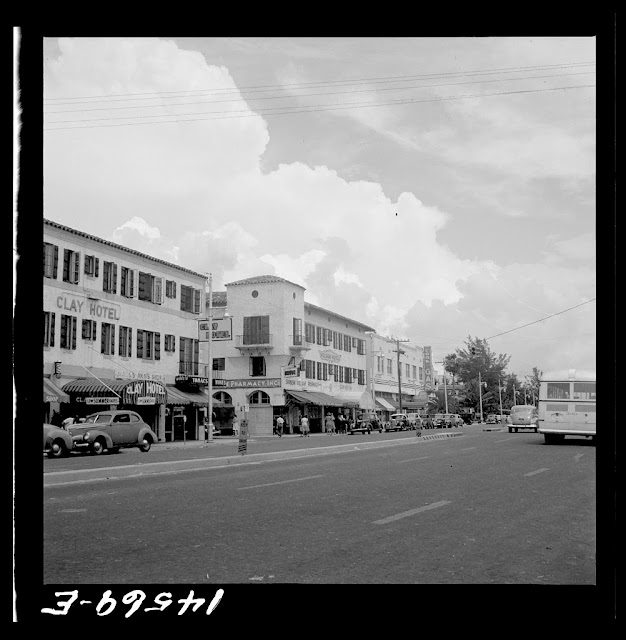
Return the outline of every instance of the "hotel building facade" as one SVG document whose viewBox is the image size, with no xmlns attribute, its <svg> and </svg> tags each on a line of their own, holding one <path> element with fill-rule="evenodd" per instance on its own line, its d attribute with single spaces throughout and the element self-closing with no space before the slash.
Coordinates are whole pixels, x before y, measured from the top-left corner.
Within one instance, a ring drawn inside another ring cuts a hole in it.
<svg viewBox="0 0 626 640">
<path fill-rule="evenodd" d="M 136 410 L 158 435 L 159 441 L 204 437 L 203 422 L 208 398 L 202 390 L 204 366 L 201 362 L 198 335 L 198 320 L 205 311 L 205 292 L 206 276 L 57 223 L 44 218 L 44 316 L 43 359 L 44 393 L 44 422 L 49 422 L 55 410 L 64 416 L 85 416 L 93 412 L 121 407 Z"/>
</svg>

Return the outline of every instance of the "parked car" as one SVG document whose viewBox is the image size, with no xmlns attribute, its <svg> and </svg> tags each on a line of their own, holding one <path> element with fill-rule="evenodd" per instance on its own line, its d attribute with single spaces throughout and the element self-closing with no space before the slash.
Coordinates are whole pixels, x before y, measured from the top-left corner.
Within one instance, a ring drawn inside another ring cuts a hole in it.
<svg viewBox="0 0 626 640">
<path fill-rule="evenodd" d="M 374 412 L 365 412 L 358 415 L 356 422 L 348 428 L 347 434 L 362 433 L 371 433 L 371 431 L 376 431 L 383 432 L 383 424 L 378 415 Z"/>
<path fill-rule="evenodd" d="M 96 455 L 101 455 L 106 449 L 110 452 L 116 452 L 123 447 L 137 447 L 144 452 L 148 452 L 153 444 L 158 441 L 158 437 L 150 427 L 144 422 L 138 413 L 128 410 L 113 410 L 99 412 L 89 415 L 84 423 L 71 425 L 68 430 L 73 439 L 75 450 L 85 449 Z"/>
<path fill-rule="evenodd" d="M 66 430 L 54 425 L 43 423 L 43 448 L 45 453 L 51 458 L 56 458 L 68 456 L 70 452 L 74 447 L 74 443 L 71 435 Z"/>
<path fill-rule="evenodd" d="M 448 426 L 449 426 L 447 416 L 450 414 L 442 414 L 438 413 L 433 416 L 433 422 L 435 427 L 438 428 L 444 428 Z"/>
<path fill-rule="evenodd" d="M 402 413 L 398 413 L 390 415 L 390 420 L 388 424 L 385 429 L 387 431 L 397 431 L 409 429 L 411 428 L 407 415 Z"/>
<path fill-rule="evenodd" d="M 498 421 L 498 416 L 495 414 L 489 414 L 486 420 L 486 424 L 498 424 L 499 420 Z"/>
</svg>

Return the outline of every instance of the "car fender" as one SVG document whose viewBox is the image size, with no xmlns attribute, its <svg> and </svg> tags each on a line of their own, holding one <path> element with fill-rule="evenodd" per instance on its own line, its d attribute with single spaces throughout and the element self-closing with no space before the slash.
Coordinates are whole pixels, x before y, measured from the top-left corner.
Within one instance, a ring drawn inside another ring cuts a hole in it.
<svg viewBox="0 0 626 640">
<path fill-rule="evenodd" d="M 154 445 L 158 442 L 158 438 L 153 430 L 148 427 L 143 427 L 139 432 L 137 442 L 141 443 L 144 439 L 146 435 L 150 436 Z"/>
<path fill-rule="evenodd" d="M 105 448 L 110 448 L 114 447 L 112 439 L 108 433 L 99 429 L 88 429 L 89 437 L 87 440 L 83 440 L 83 436 L 79 435 L 74 437 L 74 442 L 77 444 L 83 443 L 87 443 L 91 444 L 96 441 L 97 438 L 101 437 L 105 439 L 106 444 Z"/>
<path fill-rule="evenodd" d="M 61 438 L 64 442 L 68 450 L 72 450 L 74 447 L 74 443 L 72 437 L 66 432 L 60 429 L 58 430 L 52 430 L 47 433 L 44 440 L 44 452 L 50 449 L 54 440 Z"/>
</svg>

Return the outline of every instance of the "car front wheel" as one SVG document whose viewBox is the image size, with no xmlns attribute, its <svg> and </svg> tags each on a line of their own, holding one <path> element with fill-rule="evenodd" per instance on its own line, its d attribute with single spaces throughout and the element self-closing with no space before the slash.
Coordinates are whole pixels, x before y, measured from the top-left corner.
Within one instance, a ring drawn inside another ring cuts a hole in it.
<svg viewBox="0 0 626 640">
<path fill-rule="evenodd" d="M 100 455 L 104 452 L 105 448 L 105 443 L 103 439 L 99 438 L 95 440 L 91 446 L 91 453 L 94 455 Z"/>
<path fill-rule="evenodd" d="M 145 438 L 139 448 L 142 452 L 146 452 L 150 451 L 151 445 L 151 440 Z"/>
<path fill-rule="evenodd" d="M 69 452 L 65 444 L 62 440 L 56 440 L 52 443 L 51 448 L 48 452 L 48 457 L 53 458 L 59 458 L 64 457 L 69 454 Z"/>
</svg>

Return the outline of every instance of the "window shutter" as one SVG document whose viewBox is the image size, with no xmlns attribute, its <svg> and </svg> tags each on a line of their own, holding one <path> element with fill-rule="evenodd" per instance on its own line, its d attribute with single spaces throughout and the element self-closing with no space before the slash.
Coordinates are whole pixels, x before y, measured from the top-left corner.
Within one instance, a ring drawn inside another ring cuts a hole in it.
<svg viewBox="0 0 626 640">
<path fill-rule="evenodd" d="M 77 319 L 74 317 L 71 318 L 72 326 L 72 343 L 71 348 L 75 350 L 76 348 L 77 326 Z"/>
<path fill-rule="evenodd" d="M 154 297 L 153 302 L 158 304 L 162 304 L 163 300 L 163 278 L 154 278 Z"/>
<path fill-rule="evenodd" d="M 95 268 L 94 275 L 96 278 L 99 274 L 99 258 L 95 258 Z"/>
<path fill-rule="evenodd" d="M 80 253 L 75 252 L 77 253 L 73 253 L 73 258 L 74 262 L 73 267 L 73 271 L 72 282 L 74 283 L 78 283 L 79 281 L 79 275 L 80 257 Z"/>
<path fill-rule="evenodd" d="M 123 338 L 124 332 L 123 332 L 121 327 L 120 326 L 120 330 L 118 342 L 118 353 L 120 356 L 127 355 L 127 354 L 124 349 Z"/>
<path fill-rule="evenodd" d="M 193 290 L 194 294 L 194 313 L 200 313 L 201 292 L 198 288 Z"/>
<path fill-rule="evenodd" d="M 106 332 L 103 330 L 101 334 L 101 353 L 105 354 L 106 352 Z"/>
<path fill-rule="evenodd" d="M 137 357 L 142 359 L 143 355 L 143 330 L 138 330 L 137 333 Z"/>
<path fill-rule="evenodd" d="M 129 292 L 128 291 L 128 269 L 122 267 L 121 272 L 121 289 L 120 293 L 125 296 L 128 296 Z"/>
<path fill-rule="evenodd" d="M 128 346 L 127 353 L 128 357 L 132 357 L 132 328 L 128 328 Z"/>
<path fill-rule="evenodd" d="M 110 355 L 114 355 L 115 353 L 115 325 L 110 325 L 111 329 L 110 340 Z"/>
<path fill-rule="evenodd" d="M 193 374 L 198 376 L 199 347 L 199 342 L 196 338 L 193 341 L 193 351 L 194 355 L 193 370 Z"/>
<path fill-rule="evenodd" d="M 53 274 L 53 278 L 57 280 L 58 266 L 58 253 L 59 251 L 58 246 L 54 245 L 54 259 Z"/>
<path fill-rule="evenodd" d="M 155 331 L 154 337 L 155 335 L 154 342 L 154 354 L 155 360 L 160 360 L 160 333 L 156 332 Z"/>
<path fill-rule="evenodd" d="M 135 274 L 134 270 L 130 269 L 128 270 L 127 295 L 129 297 L 134 297 L 134 274 Z"/>
<path fill-rule="evenodd" d="M 70 260 L 69 261 L 70 255 L 70 251 L 66 249 L 64 250 L 63 273 L 63 281 L 67 281 L 69 280 L 69 276 Z"/>
<path fill-rule="evenodd" d="M 94 342 L 96 339 L 96 331 L 97 323 L 98 322 L 94 321 L 92 323 L 92 331 L 91 338 Z"/>
<path fill-rule="evenodd" d="M 176 289 L 177 285 L 175 280 L 173 283 L 173 297 L 176 298 L 177 292 L 176 294 Z"/>
<path fill-rule="evenodd" d="M 87 339 L 89 337 L 87 333 L 87 329 L 91 329 L 91 325 L 90 322 L 92 321 L 84 320 L 82 322 L 82 337 L 83 339 Z"/>
<path fill-rule="evenodd" d="M 174 351 L 175 351 L 175 335 L 172 335 L 172 341 L 171 350 Z"/>
<path fill-rule="evenodd" d="M 61 348 L 67 348 L 67 316 L 61 315 L 61 325 L 60 338 L 61 338 L 60 342 Z"/>
<path fill-rule="evenodd" d="M 112 263 L 111 266 L 113 270 L 113 282 L 112 293 L 116 294 L 117 292 L 117 265 L 114 263 Z"/>
<path fill-rule="evenodd" d="M 50 333 L 49 346 L 54 346 L 55 326 L 55 313 L 51 313 L 50 316 L 51 316 L 50 323 Z"/>
</svg>

